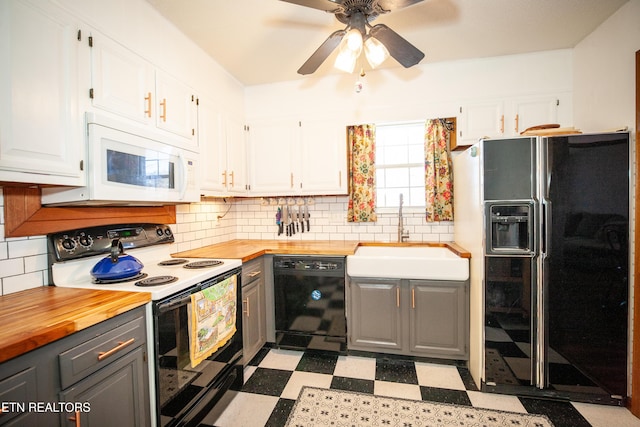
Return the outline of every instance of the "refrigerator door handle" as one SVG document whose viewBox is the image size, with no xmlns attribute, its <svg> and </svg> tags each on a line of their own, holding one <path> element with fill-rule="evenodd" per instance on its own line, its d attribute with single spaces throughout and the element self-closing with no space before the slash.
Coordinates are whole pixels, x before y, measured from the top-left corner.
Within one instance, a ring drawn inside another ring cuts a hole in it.
<svg viewBox="0 0 640 427">
<path fill-rule="evenodd" d="M 541 239 L 541 244 L 540 253 L 543 259 L 547 258 L 551 252 L 551 227 L 552 221 L 551 214 L 552 210 L 551 208 L 552 202 L 546 198 L 542 200 Z"/>
</svg>

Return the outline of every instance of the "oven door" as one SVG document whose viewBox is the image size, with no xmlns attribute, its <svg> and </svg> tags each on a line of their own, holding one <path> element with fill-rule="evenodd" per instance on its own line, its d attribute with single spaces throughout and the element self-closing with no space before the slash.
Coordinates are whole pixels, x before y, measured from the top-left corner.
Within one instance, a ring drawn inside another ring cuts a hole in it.
<svg viewBox="0 0 640 427">
<path fill-rule="evenodd" d="M 243 383 L 242 347 L 241 302 L 240 270 L 236 269 L 231 272 L 217 277 L 166 299 L 154 303 L 154 312 L 156 399 L 157 417 L 160 426 L 195 425 L 208 414 L 228 388 L 239 390 Z M 235 316 L 235 333 L 212 354 L 198 363 L 198 347 L 193 348 L 196 353 L 190 351 L 192 345 L 200 346 L 203 342 L 202 337 L 195 338 L 204 328 L 205 323 L 193 323 L 195 314 L 203 322 L 201 316 L 206 316 L 219 322 L 214 328 L 222 334 L 231 322 L 231 316 Z M 235 301 L 216 299 L 214 304 L 208 307 L 201 306 L 200 301 L 196 301 L 197 311 L 192 310 L 192 295 L 202 295 L 203 290 L 213 291 L 215 285 L 221 284 L 228 279 L 235 281 L 236 296 Z"/>
</svg>

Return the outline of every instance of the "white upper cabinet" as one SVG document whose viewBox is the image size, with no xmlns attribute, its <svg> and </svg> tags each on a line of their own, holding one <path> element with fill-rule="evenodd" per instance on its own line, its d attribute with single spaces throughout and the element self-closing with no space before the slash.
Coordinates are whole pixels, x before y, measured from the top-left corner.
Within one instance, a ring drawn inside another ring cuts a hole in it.
<svg viewBox="0 0 640 427">
<path fill-rule="evenodd" d="M 559 111 L 567 102 L 561 102 L 560 97 L 552 95 L 548 96 L 529 96 L 506 100 L 491 100 L 466 104 L 460 107 L 458 122 L 458 139 L 467 142 L 457 145 L 469 145 L 475 143 L 478 139 L 486 137 L 493 138 L 517 136 L 529 127 L 546 124 L 554 124 L 567 125 L 558 122 L 560 116 Z"/>
<path fill-rule="evenodd" d="M 197 147 L 196 129 L 197 125 L 197 111 L 198 99 L 193 89 L 182 83 L 178 80 L 156 69 L 156 123 L 158 128 L 166 130 L 175 134 L 181 136 L 190 141 Z"/>
<path fill-rule="evenodd" d="M 274 119 L 252 122 L 249 127 L 249 168 L 250 190 L 252 195 L 284 195 L 296 193 L 295 183 L 297 178 L 294 154 L 298 146 L 300 128 L 297 120 L 287 119 Z"/>
<path fill-rule="evenodd" d="M 180 137 L 177 141 L 181 147 L 197 151 L 198 147 L 197 128 L 197 114 L 198 98 L 194 90 L 177 79 L 158 69 L 138 55 L 105 35 L 93 31 L 91 41 L 91 76 L 92 86 L 89 94 L 92 106 L 147 125 L 152 126 Z"/>
<path fill-rule="evenodd" d="M 245 133 L 245 126 L 241 121 L 230 118 L 216 109 L 210 100 L 203 98 L 200 103 L 198 113 L 200 153 L 202 167 L 201 192 L 202 196 L 245 195 L 247 191 Z"/>
<path fill-rule="evenodd" d="M 346 126 L 333 120 L 306 120 L 301 122 L 301 163 L 301 186 L 300 191 L 304 194 L 348 194 L 347 157 L 347 147 Z"/>
<path fill-rule="evenodd" d="M 103 35 L 93 31 L 91 45 L 92 86 L 90 95 L 93 106 L 106 110 L 145 124 L 153 124 L 155 112 L 155 75 L 153 66 L 142 58 L 116 42 Z"/>
<path fill-rule="evenodd" d="M 0 0 L 0 181 L 26 182 L 37 184 L 68 185 L 83 185 L 85 181 L 83 160 L 84 150 L 83 113 L 78 107 L 79 90 L 89 83 L 88 67 L 83 67 L 82 62 L 88 61 L 89 50 L 83 42 L 86 33 L 76 19 L 49 3 L 44 1 Z"/>
<path fill-rule="evenodd" d="M 250 194 L 256 196 L 281 195 L 331 195 L 347 193 L 347 175 L 346 126 L 335 120 L 314 120 L 274 119 L 253 122 L 250 126 L 249 137 L 249 160 Z"/>
</svg>

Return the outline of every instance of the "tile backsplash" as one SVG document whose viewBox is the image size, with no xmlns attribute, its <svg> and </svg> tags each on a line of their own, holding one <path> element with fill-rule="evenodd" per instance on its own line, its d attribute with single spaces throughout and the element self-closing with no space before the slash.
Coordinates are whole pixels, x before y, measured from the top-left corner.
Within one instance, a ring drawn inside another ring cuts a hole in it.
<svg viewBox="0 0 640 427">
<path fill-rule="evenodd" d="M 397 212 L 379 213 L 377 223 L 349 223 L 345 220 L 348 202 L 347 196 L 306 197 L 281 200 L 275 198 L 235 199 L 214 199 L 193 204 L 177 206 L 177 223 L 172 226 L 176 240 L 176 252 L 236 239 L 273 239 L 286 241 L 305 240 L 397 241 L 398 219 Z M 0 291 L 2 295 L 49 284 L 46 236 L 6 238 L 4 231 L 4 200 L 0 186 Z M 409 231 L 409 242 L 436 242 L 453 241 L 453 222 L 427 224 L 424 219 L 424 212 L 405 208 L 403 213 L 405 229 Z M 309 202 L 310 231 L 298 232 L 294 236 L 279 235 L 275 219 L 278 202 L 300 203 Z"/>
<path fill-rule="evenodd" d="M 179 244 L 178 250 L 185 250 L 233 239 L 272 239 L 293 241 L 298 240 L 349 240 L 372 241 L 397 241 L 398 217 L 397 212 L 378 213 L 378 221 L 374 223 L 347 223 L 346 218 L 348 196 L 321 196 L 313 197 L 234 199 L 226 203 L 221 200 L 196 204 L 178 206 L 176 238 Z M 409 242 L 436 242 L 453 241 L 453 222 L 444 222 L 427 224 L 424 218 L 424 211 L 415 211 L 405 208 L 403 212 L 404 226 L 409 232 Z M 279 235 L 276 223 L 276 211 L 281 202 L 295 206 L 305 202 L 310 202 L 308 206 L 310 217 L 310 231 L 298 232 L 293 236 Z"/>
</svg>

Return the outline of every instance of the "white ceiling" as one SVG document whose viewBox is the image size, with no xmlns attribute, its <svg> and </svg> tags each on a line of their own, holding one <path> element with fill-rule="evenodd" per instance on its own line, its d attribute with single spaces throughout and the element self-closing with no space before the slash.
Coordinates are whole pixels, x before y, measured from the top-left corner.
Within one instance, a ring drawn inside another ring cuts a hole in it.
<svg viewBox="0 0 640 427">
<path fill-rule="evenodd" d="M 496 56 L 573 47 L 623 5 L 628 0 L 426 0 L 420 3 L 381 16 L 374 22 L 386 24 L 426 54 L 421 64 L 462 59 Z M 345 28 L 332 14 L 278 0 L 146 0 L 244 85 L 254 85 L 303 78 L 295 72 L 334 30 Z M 341 72 L 332 68 L 335 51 L 313 75 L 317 76 Z M 404 69 L 391 57 L 381 67 L 396 67 L 399 73 Z"/>
</svg>

